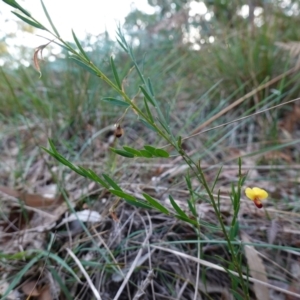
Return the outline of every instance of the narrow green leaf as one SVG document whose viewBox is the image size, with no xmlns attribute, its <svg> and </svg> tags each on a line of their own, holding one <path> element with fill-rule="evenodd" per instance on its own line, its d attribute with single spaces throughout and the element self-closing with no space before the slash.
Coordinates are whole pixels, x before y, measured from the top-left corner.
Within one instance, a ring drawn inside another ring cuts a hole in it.
<svg viewBox="0 0 300 300">
<path fill-rule="evenodd" d="M 84 176 L 85 177 L 92 179 L 91 177 L 92 177 L 89 171 L 86 169 L 80 166 L 77 167 L 78 169 L 79 170 L 80 170 Z M 72 165 L 75 167 L 76 169 L 76 166 Z"/>
<path fill-rule="evenodd" d="M 158 120 L 159 122 L 168 134 L 172 134 L 171 133 L 170 129 L 167 123 L 166 122 L 159 119 Z"/>
<path fill-rule="evenodd" d="M 194 203 L 189 199 L 188 198 L 188 202 L 187 200 L 189 208 L 192 214 L 196 217 L 197 217 L 197 214 Z"/>
<path fill-rule="evenodd" d="M 53 43 L 59 46 L 65 50 L 68 51 L 70 51 L 70 49 L 66 46 L 57 42 L 53 40 L 52 43 Z"/>
<path fill-rule="evenodd" d="M 185 176 L 185 178 L 188 188 L 190 192 L 191 196 L 193 196 L 192 190 L 192 186 L 191 181 L 189 176 Z"/>
<path fill-rule="evenodd" d="M 142 150 L 144 149 L 140 150 L 141 156 L 147 158 L 152 158 L 153 157 L 151 153 L 150 153 L 146 150 Z"/>
<path fill-rule="evenodd" d="M 231 240 L 233 240 L 237 237 L 239 230 L 239 222 L 237 219 L 236 221 L 233 225 L 232 223 L 232 228 L 231 226 L 229 235 Z"/>
<path fill-rule="evenodd" d="M 60 36 L 56 28 L 53 23 L 51 18 L 47 10 L 45 4 L 44 6 L 43 0 L 41 0 L 42 7 L 47 18 L 53 30 L 57 36 L 57 37 L 61 37 Z"/>
<path fill-rule="evenodd" d="M 148 105 L 148 101 L 147 103 L 145 96 L 144 98 L 145 108 L 146 108 L 147 114 L 152 123 L 154 123 L 154 120 L 151 112 Z"/>
<path fill-rule="evenodd" d="M 25 22 L 26 23 L 30 25 L 39 29 L 46 30 L 45 27 L 40 24 L 37 23 L 21 15 L 16 12 L 11 12 L 14 14 L 19 18 Z"/>
<path fill-rule="evenodd" d="M 77 173 L 82 176 L 87 177 L 82 170 L 81 170 L 76 166 L 74 165 L 62 156 L 60 154 L 51 152 L 51 151 L 43 147 L 40 147 L 50 155 L 63 164 L 71 169 Z"/>
<path fill-rule="evenodd" d="M 113 151 L 115 153 L 124 157 L 130 158 L 134 158 L 134 154 L 131 153 L 123 150 L 112 148 L 110 148 L 112 152 Z"/>
<path fill-rule="evenodd" d="M 136 207 L 139 207 L 147 209 L 151 209 L 153 208 L 149 205 L 140 201 L 139 201 L 134 197 L 121 191 L 117 190 L 110 190 L 111 193 L 125 200 L 127 203 Z"/>
<path fill-rule="evenodd" d="M 141 156 L 141 155 L 140 151 L 133 148 L 127 146 L 123 146 L 123 148 L 124 150 L 137 156 Z"/>
<path fill-rule="evenodd" d="M 2 1 L 13 7 L 18 9 L 23 12 L 23 13 L 29 17 L 31 17 L 31 14 L 19 5 L 16 1 L 12 0 L 4 0 Z"/>
<path fill-rule="evenodd" d="M 100 183 L 102 186 L 108 189 L 109 189 L 109 185 L 106 185 L 108 184 L 104 182 L 93 170 L 89 169 L 88 170 L 91 175 L 91 177 L 90 178 L 96 182 Z"/>
<path fill-rule="evenodd" d="M 101 99 L 101 100 L 117 106 L 128 107 L 131 105 L 127 103 L 127 102 L 113 98 L 114 97 L 105 97 Z"/>
<path fill-rule="evenodd" d="M 120 79 L 118 75 L 116 67 L 114 61 L 113 57 L 111 55 L 110 60 L 111 66 L 114 76 L 116 82 L 118 87 L 119 87 L 120 90 L 122 90 L 122 87 Z"/>
<path fill-rule="evenodd" d="M 141 122 L 148 128 L 155 132 L 157 132 L 157 129 L 151 125 L 146 121 L 145 120 L 140 118 L 139 121 Z"/>
<path fill-rule="evenodd" d="M 179 215 L 175 215 L 175 217 L 185 222 L 189 223 L 193 225 L 198 225 L 197 221 L 192 219 L 183 217 Z"/>
<path fill-rule="evenodd" d="M 185 212 L 180 208 L 171 195 L 169 195 L 169 197 L 171 204 L 176 212 L 183 218 L 188 219 L 189 219 Z"/>
<path fill-rule="evenodd" d="M 138 202 L 138 201 L 135 197 L 124 192 L 119 190 L 112 189 L 108 190 L 113 194 L 119 197 L 127 200 L 132 201 Z"/>
<path fill-rule="evenodd" d="M 140 88 L 146 99 L 154 106 L 155 106 L 155 103 L 151 96 L 149 94 L 143 86 L 140 86 Z"/>
<path fill-rule="evenodd" d="M 72 32 L 73 38 L 80 52 L 85 58 L 88 61 L 90 61 L 89 57 L 87 55 L 83 49 L 76 35 L 75 34 L 75 33 L 72 29 Z"/>
<path fill-rule="evenodd" d="M 90 169 L 86 169 L 80 166 L 78 166 L 78 170 L 76 170 L 76 173 L 79 169 L 79 171 L 83 172 L 78 174 L 82 174 L 81 175 L 88 178 L 94 181 L 99 183 L 106 188 L 109 189 L 109 185 L 104 181 L 94 172 Z"/>
<path fill-rule="evenodd" d="M 149 145 L 145 145 L 144 148 L 150 153 L 154 156 L 159 157 L 169 157 L 169 153 L 162 149 L 154 148 L 154 147 Z"/>
<path fill-rule="evenodd" d="M 148 87 L 150 92 L 153 97 L 154 97 L 154 92 L 152 84 L 150 78 L 148 78 Z"/>
<path fill-rule="evenodd" d="M 179 136 L 177 142 L 178 148 L 181 149 L 182 149 L 182 138 L 183 137 Z"/>
<path fill-rule="evenodd" d="M 114 183 L 116 182 L 112 180 L 108 175 L 104 174 L 102 174 L 104 178 L 108 183 L 114 190 L 117 190 L 122 192 L 122 189 L 116 184 L 118 183 Z"/>
<path fill-rule="evenodd" d="M 51 150 L 51 151 L 43 147 L 40 147 L 50 155 L 56 159 L 60 162 L 68 167 L 79 174 L 83 176 L 85 176 L 81 170 L 76 166 L 74 165 L 60 154 L 58 153 L 52 140 L 50 139 L 48 140 Z"/>
<path fill-rule="evenodd" d="M 58 154 L 57 150 L 56 149 L 55 145 L 51 139 L 48 139 L 49 144 L 51 149 L 53 152 L 53 153 Z"/>
<path fill-rule="evenodd" d="M 70 56 L 69 58 L 74 60 L 75 63 L 89 72 L 94 75 L 98 75 L 97 72 L 84 62 L 80 60 L 74 56 Z"/>
<path fill-rule="evenodd" d="M 154 147 L 149 145 L 145 145 L 144 148 L 150 153 L 155 156 L 155 152 L 156 148 L 154 148 Z"/>
<path fill-rule="evenodd" d="M 140 201 L 129 201 L 131 200 L 124 199 L 127 203 L 133 206 L 146 209 L 152 209 L 152 207 L 151 206 Z"/>
<path fill-rule="evenodd" d="M 217 174 L 212 186 L 211 191 L 212 193 L 214 189 L 216 184 L 218 181 L 220 174 L 222 170 L 222 166 L 221 166 Z"/>
<path fill-rule="evenodd" d="M 165 208 L 162 204 L 158 202 L 159 201 L 153 198 L 149 195 L 145 193 L 143 193 L 144 198 L 148 201 L 153 208 L 155 208 L 165 214 L 169 214 L 169 212 L 167 208 Z"/>
<path fill-rule="evenodd" d="M 117 39 L 117 41 L 119 44 L 123 49 L 127 54 L 128 52 L 128 50 L 127 49 L 119 39 Z"/>
<path fill-rule="evenodd" d="M 166 151 L 162 149 L 156 149 L 155 151 L 155 155 L 159 157 L 169 158 L 167 157 L 169 157 L 169 153 Z"/>
</svg>

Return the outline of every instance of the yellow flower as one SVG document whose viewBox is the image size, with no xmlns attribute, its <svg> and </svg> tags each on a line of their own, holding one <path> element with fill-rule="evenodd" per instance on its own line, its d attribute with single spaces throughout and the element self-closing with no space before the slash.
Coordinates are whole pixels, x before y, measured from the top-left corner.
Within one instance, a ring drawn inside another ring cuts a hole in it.
<svg viewBox="0 0 300 300">
<path fill-rule="evenodd" d="M 260 188 L 256 187 L 251 188 L 247 187 L 245 190 L 245 193 L 248 198 L 253 201 L 258 208 L 262 208 L 262 204 L 261 200 L 263 200 L 267 198 L 268 197 L 268 193 L 264 190 Z"/>
</svg>

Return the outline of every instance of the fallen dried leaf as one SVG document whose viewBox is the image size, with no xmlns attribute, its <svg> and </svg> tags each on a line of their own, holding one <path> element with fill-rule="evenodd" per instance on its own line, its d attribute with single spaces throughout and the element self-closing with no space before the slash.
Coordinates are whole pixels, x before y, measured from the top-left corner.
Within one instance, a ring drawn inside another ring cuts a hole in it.
<svg viewBox="0 0 300 300">
<path fill-rule="evenodd" d="M 39 208 L 43 207 L 47 207 L 61 204 L 65 198 L 61 195 L 55 198 L 52 198 L 44 197 L 38 194 L 29 194 L 23 193 L 21 194 L 20 194 L 19 198 L 24 201 L 24 203 L 28 206 Z"/>
<path fill-rule="evenodd" d="M 247 260 L 250 271 L 250 275 L 254 278 L 262 282 L 268 283 L 265 267 L 262 260 L 253 246 L 247 245 L 244 246 L 244 247 Z M 268 289 L 265 285 L 255 282 L 253 284 L 254 291 L 257 299 L 261 299 L 268 300 L 269 298 L 269 291 Z M 243 232 L 242 231 L 241 237 L 243 242 L 247 243 L 251 242 L 247 234 Z"/>
<path fill-rule="evenodd" d="M 29 281 L 25 282 L 22 286 L 21 289 L 24 294 L 28 296 L 30 295 L 31 296 L 39 296 L 40 294 L 40 293 L 37 288 L 36 285 L 36 281 Z"/>
<path fill-rule="evenodd" d="M 17 198 L 19 197 L 19 192 L 12 189 L 4 186 L 0 186 L 0 192 L 4 193 L 10 196 Z"/>
<path fill-rule="evenodd" d="M 51 292 L 50 287 L 51 286 L 47 285 L 45 286 L 44 286 L 40 293 L 39 298 L 38 296 L 37 300 L 53 300 L 53 298 Z"/>
<path fill-rule="evenodd" d="M 43 207 L 47 207 L 61 204 L 64 200 L 64 198 L 61 194 L 57 197 L 51 198 L 42 196 L 38 194 L 28 194 L 23 192 L 23 193 L 16 191 L 10 188 L 4 186 L 0 186 L 0 192 L 2 192 L 10 196 L 21 199 L 28 206 L 39 208 Z"/>
</svg>

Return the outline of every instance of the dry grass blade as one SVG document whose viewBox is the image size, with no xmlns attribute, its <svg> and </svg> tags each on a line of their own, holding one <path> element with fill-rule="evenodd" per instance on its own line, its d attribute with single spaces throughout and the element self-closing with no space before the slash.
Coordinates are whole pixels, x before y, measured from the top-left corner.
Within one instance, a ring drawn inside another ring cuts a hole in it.
<svg viewBox="0 0 300 300">
<path fill-rule="evenodd" d="M 126 276 L 114 298 L 114 300 L 120 299 L 119 298 L 130 277 L 137 265 L 139 261 L 145 246 L 147 245 L 150 238 L 152 234 L 152 226 L 151 219 L 148 213 L 147 214 L 149 221 L 150 226 L 149 231 L 141 247 L 128 272 L 126 275 Z"/>
<path fill-rule="evenodd" d="M 237 277 L 239 277 L 238 273 L 233 271 L 227 270 L 225 268 L 221 267 L 218 265 L 207 261 L 178 251 L 159 246 L 154 245 L 150 245 L 150 247 L 174 254 L 179 256 L 190 260 L 203 265 L 204 266 L 227 273 L 229 272 L 233 275 Z M 292 292 L 287 290 L 259 280 L 255 278 L 244 275 L 243 274 L 243 278 L 248 281 L 254 283 L 260 283 L 260 284 L 275 290 L 282 293 L 296 297 L 298 299 L 300 299 L 300 294 Z"/>
<path fill-rule="evenodd" d="M 245 245 L 244 250 L 245 248 L 245 253 L 250 271 L 250 275 L 254 278 L 262 282 L 268 283 L 268 279 L 266 274 L 266 270 L 262 260 L 253 246 L 247 245 Z M 263 299 L 268 300 L 269 298 L 269 291 L 267 287 L 257 282 L 254 282 L 253 286 L 255 294 L 258 300 L 259 299 Z M 242 241 L 246 243 L 250 243 L 249 237 L 246 233 L 242 233 L 241 235 Z"/>
<path fill-rule="evenodd" d="M 203 123 L 195 129 L 192 131 L 191 135 L 197 134 L 199 132 L 208 125 L 235 107 L 240 104 L 247 99 L 262 90 L 270 86 L 276 82 L 289 75 L 297 71 L 297 67 L 291 69 L 276 77 L 262 85 L 253 90 L 226 107 L 218 113 L 217 113 L 212 117 L 208 120 Z"/>
<path fill-rule="evenodd" d="M 80 269 L 82 273 L 86 279 L 94 295 L 97 300 L 102 300 L 100 295 L 98 291 L 94 285 L 90 277 L 87 273 L 86 271 L 79 260 L 73 252 L 68 248 L 66 248 L 66 249 L 68 253 L 73 259 L 76 263 Z"/>
<path fill-rule="evenodd" d="M 148 286 L 151 282 L 154 276 L 154 271 L 152 270 L 150 270 L 146 278 L 141 284 L 138 288 L 138 290 L 133 299 L 133 300 L 137 300 L 144 296 L 145 295 L 145 291 Z"/>
<path fill-rule="evenodd" d="M 131 269 L 132 265 L 128 266 L 121 270 L 121 272 L 113 274 L 112 277 L 113 281 L 118 282 L 122 280 Z M 149 259 L 155 250 L 154 248 L 153 250 L 147 253 L 141 257 L 137 260 L 135 259 L 133 263 L 135 268 L 139 267 L 148 259 Z"/>
<path fill-rule="evenodd" d="M 281 42 L 276 42 L 275 45 L 282 49 L 290 52 L 290 56 L 293 58 L 297 58 L 296 66 L 299 66 L 300 62 L 300 42 L 285 42 L 287 43 Z"/>
</svg>

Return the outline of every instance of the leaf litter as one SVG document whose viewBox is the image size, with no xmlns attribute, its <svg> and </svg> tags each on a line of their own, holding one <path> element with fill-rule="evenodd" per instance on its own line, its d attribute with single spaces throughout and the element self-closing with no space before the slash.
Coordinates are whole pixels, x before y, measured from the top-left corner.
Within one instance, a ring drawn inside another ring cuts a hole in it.
<svg viewBox="0 0 300 300">
<path fill-rule="evenodd" d="M 229 275 L 223 271 L 229 267 L 230 257 L 217 227 L 218 223 L 210 204 L 204 201 L 206 195 L 202 195 L 196 207 L 203 223 L 202 230 L 202 261 L 192 261 L 196 256 L 196 234 L 192 226 L 160 213 L 134 208 L 121 201 L 117 202 L 114 196 L 65 169 L 63 192 L 53 176 L 61 176 L 60 170 L 50 158 L 35 157 L 26 173 L 23 183 L 13 181 L 8 170 L 0 188 L 1 204 L 0 243 L 1 267 L 0 291 L 3 295 L 14 277 L 22 269 L 34 251 L 44 251 L 52 256 L 42 258 L 43 269 L 38 263 L 31 266 L 9 295 L 10 299 L 26 299 L 29 294 L 36 299 L 67 299 L 71 295 L 77 295 L 77 299 L 91 299 L 94 295 L 92 285 L 98 290 L 102 299 L 113 299 L 117 294 L 122 299 L 134 298 L 159 299 L 194 299 L 198 264 L 202 262 L 197 292 L 199 299 L 233 299 Z M 241 199 L 239 222 L 243 232 L 239 237 L 243 242 L 250 241 L 254 244 L 243 247 L 245 268 L 249 268 L 249 275 L 254 280 L 251 286 L 251 300 L 267 296 L 267 290 L 271 295 L 269 299 L 297 299 L 299 276 L 295 263 L 299 261 L 299 253 L 294 250 L 300 246 L 299 214 L 289 208 L 297 205 L 297 201 L 277 201 L 283 195 L 292 199 L 295 192 L 287 180 L 271 189 L 271 193 L 278 196 L 267 203 L 265 211 L 258 210 L 245 198 Z M 164 165 L 165 160 L 156 160 L 157 165 L 145 161 L 139 165 L 126 165 L 127 172 L 119 175 L 122 188 L 142 200 L 144 192 L 163 202 L 168 209 L 172 209 L 168 195 L 172 194 L 179 207 L 188 214 L 187 195 L 182 177 L 186 172 L 181 160 L 175 159 Z M 216 153 L 202 160 L 206 176 L 213 179 L 221 163 L 225 163 L 216 190 L 220 189 L 220 207 L 223 217 L 230 224 L 232 209 L 229 194 L 230 184 L 237 175 L 236 158 L 260 147 L 250 141 L 244 150 L 223 145 L 220 155 Z M 250 170 L 247 184 L 252 185 L 262 176 L 265 187 L 272 185 L 266 175 L 273 172 L 274 161 L 280 167 L 295 160 L 292 150 L 288 160 L 285 155 L 268 156 L 259 154 L 244 159 L 243 174 Z M 103 154 L 102 143 L 97 143 L 99 149 L 92 153 L 89 148 L 85 148 L 85 157 L 94 157 L 91 161 L 82 162 L 103 173 Z M 73 278 L 58 261 L 65 262 L 76 271 L 79 280 Z M 292 179 L 295 175 L 293 168 L 282 169 L 280 176 Z M 28 157 L 32 154 L 33 146 L 29 144 Z M 117 203 L 113 211 L 114 218 L 111 213 L 112 203 Z M 197 182 L 192 180 L 193 188 L 197 189 Z M 125 139 L 130 135 L 130 130 L 126 130 Z M 125 159 L 120 158 L 119 164 L 126 163 Z M 67 258 L 72 250 L 73 259 Z M 100 167 L 95 164 L 97 160 L 101 161 Z M 51 236 L 54 243 L 48 243 Z M 277 287 L 282 288 L 275 293 Z"/>
</svg>

